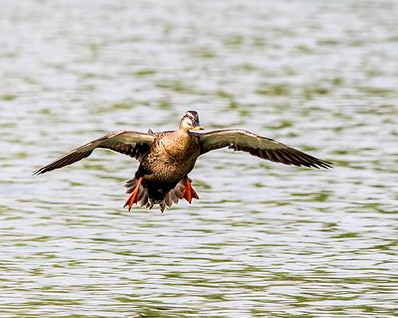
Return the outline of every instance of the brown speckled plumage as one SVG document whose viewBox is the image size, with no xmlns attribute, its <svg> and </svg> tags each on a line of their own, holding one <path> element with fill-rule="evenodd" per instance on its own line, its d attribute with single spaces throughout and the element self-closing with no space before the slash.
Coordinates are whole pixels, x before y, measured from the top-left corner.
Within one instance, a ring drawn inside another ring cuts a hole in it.
<svg viewBox="0 0 398 318">
<path fill-rule="evenodd" d="M 214 131 L 206 133 L 198 133 L 189 131 L 203 129 L 199 123 L 199 117 L 196 111 L 188 111 L 181 120 L 178 130 L 156 133 L 150 130 L 146 134 L 132 131 L 123 131 L 113 132 L 77 148 L 54 162 L 37 170 L 34 174 L 40 174 L 66 166 L 89 156 L 97 148 L 104 148 L 126 154 L 138 160 L 140 164 L 133 178 L 126 183 L 127 193 L 132 193 L 126 203 L 129 207 L 136 203 L 145 208 L 151 208 L 157 203 L 162 211 L 180 199 L 184 198 L 191 202 L 192 198 L 199 199 L 196 193 L 190 186 L 189 172 L 193 169 L 198 157 L 212 150 L 226 147 L 238 151 L 243 151 L 260 158 L 291 165 L 319 168 L 331 168 L 330 163 L 319 159 L 274 140 L 254 134 L 248 131 L 235 129 Z"/>
<path fill-rule="evenodd" d="M 178 131 L 163 132 L 155 135 L 155 139 L 149 151 L 143 158 L 135 175 L 135 179 L 143 177 L 142 187 L 147 189 L 149 198 L 150 204 L 158 204 L 164 200 L 166 194 L 176 186 L 180 180 L 187 177 L 188 173 L 192 170 L 200 153 L 199 137 L 187 131 L 176 130 Z M 130 185 L 128 192 L 132 192 L 132 188 Z M 146 205 L 147 201 L 141 204 Z M 168 207 L 172 204 L 166 204 Z"/>
</svg>

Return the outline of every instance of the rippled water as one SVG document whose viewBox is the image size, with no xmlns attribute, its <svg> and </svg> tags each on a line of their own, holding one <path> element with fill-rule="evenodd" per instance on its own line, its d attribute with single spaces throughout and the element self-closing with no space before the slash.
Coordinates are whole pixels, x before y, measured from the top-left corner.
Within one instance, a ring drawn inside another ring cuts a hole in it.
<svg viewBox="0 0 398 318">
<path fill-rule="evenodd" d="M 397 1 L 244 1 L 70 1 L 0 1 L 0 126 L 1 130 L 0 211 L 0 317 L 326 317 L 396 317 L 398 302 L 398 205 L 397 160 L 398 8 Z M 72 148 L 114 129 L 152 130 L 174 129 L 184 111 L 196 108 L 206 129 L 230 127 L 250 129 L 335 163 L 334 170 L 312 170 L 269 163 L 250 156 L 222 150 L 202 157 L 191 176 L 201 199 L 190 206 L 185 201 L 167 212 L 121 209 L 125 199 L 123 182 L 133 176 L 137 163 L 124 156 L 100 150 L 88 159 L 64 169 L 35 178 L 30 173 Z"/>
</svg>

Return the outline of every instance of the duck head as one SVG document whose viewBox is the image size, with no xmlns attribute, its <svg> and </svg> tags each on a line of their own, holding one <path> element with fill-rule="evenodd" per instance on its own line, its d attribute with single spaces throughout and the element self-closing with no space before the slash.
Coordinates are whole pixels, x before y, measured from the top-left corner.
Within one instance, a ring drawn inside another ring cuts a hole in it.
<svg viewBox="0 0 398 318">
<path fill-rule="evenodd" d="M 201 126 L 200 125 L 199 120 L 199 116 L 197 112 L 192 110 L 188 111 L 186 113 L 182 118 L 180 122 L 179 129 L 182 130 L 186 131 L 191 130 L 202 130 L 205 128 Z"/>
</svg>

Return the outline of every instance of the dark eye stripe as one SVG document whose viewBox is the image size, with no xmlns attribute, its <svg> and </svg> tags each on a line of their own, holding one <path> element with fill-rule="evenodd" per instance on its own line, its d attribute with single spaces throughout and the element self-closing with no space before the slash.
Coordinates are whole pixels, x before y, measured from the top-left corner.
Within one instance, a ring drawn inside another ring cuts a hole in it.
<svg viewBox="0 0 398 318">
<path fill-rule="evenodd" d="M 188 111 L 185 116 L 186 116 L 193 120 L 198 121 L 199 121 L 199 117 L 197 113 L 198 112 L 192 111 Z"/>
</svg>

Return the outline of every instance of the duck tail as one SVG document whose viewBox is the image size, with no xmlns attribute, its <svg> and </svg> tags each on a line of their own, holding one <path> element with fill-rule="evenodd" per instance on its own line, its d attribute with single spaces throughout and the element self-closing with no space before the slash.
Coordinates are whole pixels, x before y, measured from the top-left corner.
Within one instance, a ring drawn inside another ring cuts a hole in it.
<svg viewBox="0 0 398 318">
<path fill-rule="evenodd" d="M 166 193 L 164 200 L 159 203 L 160 208 L 162 212 L 163 212 L 165 208 L 169 208 L 174 204 L 172 203 L 177 204 L 179 200 L 185 198 L 190 204 L 192 200 L 192 198 L 199 199 L 199 197 L 191 185 L 191 179 L 187 177 L 186 177 L 182 179 L 181 179 L 173 189 Z"/>
<path fill-rule="evenodd" d="M 125 186 L 127 187 L 126 193 L 129 194 L 133 193 L 134 191 L 138 191 L 136 195 L 135 201 L 140 207 L 145 208 L 152 209 L 155 204 L 159 204 L 159 207 L 162 212 L 167 208 L 169 208 L 174 204 L 178 203 L 179 200 L 184 198 L 191 204 L 192 198 L 199 199 L 199 197 L 192 187 L 191 184 L 192 179 L 185 177 L 180 180 L 174 188 L 165 194 L 163 200 L 154 201 L 149 198 L 149 194 L 147 189 L 143 187 L 141 183 L 139 178 L 134 178 L 126 182 Z"/>
</svg>

